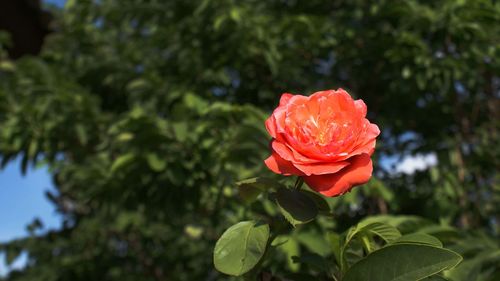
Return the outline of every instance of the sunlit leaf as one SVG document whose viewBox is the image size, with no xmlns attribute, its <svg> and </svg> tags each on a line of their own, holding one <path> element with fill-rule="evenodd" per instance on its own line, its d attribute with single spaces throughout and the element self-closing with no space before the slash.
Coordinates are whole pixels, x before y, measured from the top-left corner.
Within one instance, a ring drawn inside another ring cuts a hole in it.
<svg viewBox="0 0 500 281">
<path fill-rule="evenodd" d="M 375 281 L 394 281 L 417 280 L 425 278 L 454 267 L 462 260 L 461 256 L 454 252 L 446 249 L 426 245 L 408 244 L 393 244 L 376 251 L 352 266 L 344 276 L 343 281 L 364 281 L 368 280 Z"/>
<path fill-rule="evenodd" d="M 215 245 L 214 254 L 214 264 L 217 270 L 228 275 L 241 276 L 255 267 L 265 253 L 269 236 L 269 225 L 251 221 L 243 221 L 232 226 L 224 232 Z"/>
</svg>

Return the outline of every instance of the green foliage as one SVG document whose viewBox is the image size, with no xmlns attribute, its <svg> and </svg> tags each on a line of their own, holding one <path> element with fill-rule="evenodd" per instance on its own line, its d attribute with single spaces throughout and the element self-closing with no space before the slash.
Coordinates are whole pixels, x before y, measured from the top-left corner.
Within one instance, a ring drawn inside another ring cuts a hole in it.
<svg viewBox="0 0 500 281">
<path fill-rule="evenodd" d="M 397 244 L 388 246 L 374 252 L 351 267 L 342 280 L 347 281 L 359 281 L 363 280 L 386 281 L 420 280 L 449 268 L 456 266 L 462 259 L 459 255 L 451 251 L 441 248 L 424 245 L 397 243 Z"/>
<path fill-rule="evenodd" d="M 390 250 L 404 247 L 456 257 L 446 249 L 459 253 L 465 260 L 457 266 L 427 280 L 480 280 L 500 280 L 499 258 L 500 212 L 498 103 L 500 63 L 500 4 L 492 0 L 323 1 L 231 1 L 197 0 L 193 1 L 105 0 L 101 1 L 68 1 L 63 9 L 53 11 L 55 32 L 48 37 L 40 56 L 9 60 L 5 53 L 9 37 L 0 32 L 0 164 L 2 168 L 19 157 L 22 171 L 33 165 L 49 167 L 57 191 L 47 195 L 64 219 L 62 229 L 36 231 L 30 236 L 0 245 L 10 260 L 22 252 L 30 257 L 26 269 L 12 271 L 4 280 L 78 281 L 83 280 L 236 280 L 215 270 L 212 252 L 217 241 L 227 226 L 254 218 L 269 224 L 270 236 L 266 254 L 247 275 L 262 279 L 277 278 L 295 280 L 340 280 L 344 274 L 364 274 L 350 268 L 360 266 Z M 383 130 L 374 155 L 374 179 L 342 197 L 325 198 L 304 188 L 299 192 L 279 189 L 293 184 L 293 179 L 278 179 L 264 168 L 269 138 L 263 123 L 283 92 L 301 93 L 342 86 L 369 106 L 368 117 Z M 409 174 L 397 172 L 386 165 L 388 159 L 427 153 L 436 155 L 437 165 Z M 289 208 L 283 198 L 297 199 L 308 207 L 314 205 L 317 210 Z M 285 193 L 279 206 L 270 194 L 279 190 Z M 234 183 L 251 177 L 260 177 L 252 182 Z M 450 268 L 451 261 L 436 269 Z"/>
<path fill-rule="evenodd" d="M 392 243 L 403 243 L 407 244 L 409 243 L 422 244 L 431 245 L 437 247 L 443 247 L 443 245 L 440 240 L 433 236 L 423 233 L 411 233 L 413 234 L 408 234 L 400 237 L 395 241 Z"/>
<path fill-rule="evenodd" d="M 387 224 L 380 223 L 374 222 L 376 223 L 367 224 L 362 222 L 356 226 L 349 229 L 345 235 L 343 247 L 341 247 L 338 255 L 341 262 L 340 267 L 342 272 L 346 271 L 347 267 L 360 260 L 363 252 L 359 250 L 361 244 L 365 251 L 369 253 L 375 250 L 378 246 L 373 241 L 373 237 L 376 236 L 388 243 L 394 241 L 400 237 L 401 235 L 397 228 L 394 227 Z"/>
<path fill-rule="evenodd" d="M 269 225 L 251 221 L 240 222 L 226 230 L 217 242 L 214 251 L 214 264 L 217 269 L 226 274 L 237 276 L 243 275 L 255 267 L 265 253 L 269 237 Z"/>
<path fill-rule="evenodd" d="M 288 222 L 290 222 L 294 227 L 298 225 L 306 223 L 312 221 L 318 214 L 318 209 L 314 201 L 307 195 L 297 190 L 291 190 L 284 188 L 280 188 L 277 192 L 273 194 L 275 198 L 281 212 L 284 216 Z"/>
<path fill-rule="evenodd" d="M 265 223 L 265 231 L 260 224 L 250 221 L 241 222 L 227 229 L 217 242 L 214 252 L 215 269 L 230 275 L 243 276 L 249 280 L 255 279 L 255 272 L 259 272 L 266 260 L 261 260 L 266 252 L 270 257 L 277 249 L 287 256 L 289 269 L 294 272 L 300 271 L 302 266 L 322 273 L 326 279 L 341 280 L 420 280 L 427 277 L 440 278 L 434 275 L 448 269 L 452 274 L 459 275 L 465 267 L 454 268 L 462 261 L 462 256 L 452 250 L 444 249 L 441 240 L 423 232 L 433 228 L 435 233 L 440 233 L 435 225 L 428 225 L 421 228 L 414 228 L 411 233 L 402 236 L 400 230 L 386 221 L 401 223 L 415 221 L 416 217 L 371 216 L 341 234 L 330 231 L 326 233 L 329 241 L 310 231 L 305 232 L 287 228 L 276 218 L 270 220 L 271 228 Z M 308 191 L 300 191 L 300 181 L 296 182 L 295 186 L 292 190 L 282 186 L 274 192 L 272 187 L 277 185 L 273 180 L 251 179 L 240 182 L 239 185 L 259 186 L 259 191 L 269 191 L 269 200 L 274 201 L 286 219 L 294 228 L 314 220 L 318 215 L 319 206 L 326 204 L 321 196 L 316 194 L 318 200 L 313 200 Z M 300 278 L 314 278 L 314 276 L 303 273 Z M 303 253 L 300 248 L 301 244 L 311 252 Z M 267 242 L 271 231 L 271 243 Z M 262 228 L 257 234 L 256 228 Z"/>
<path fill-rule="evenodd" d="M 260 194 L 270 188 L 279 188 L 284 186 L 278 182 L 271 179 L 259 177 L 260 178 L 254 178 L 241 181 L 236 183 L 239 189 L 239 195 L 245 202 L 250 203 L 254 201 Z"/>
<path fill-rule="evenodd" d="M 483 234 L 479 233 L 460 240 L 453 247 L 453 249 L 465 257 L 465 260 L 458 266 L 454 269 L 449 271 L 445 274 L 449 279 L 458 281 L 467 280 L 495 280 L 498 276 L 498 267 L 500 259 L 500 244 L 496 241 L 488 237 Z"/>
</svg>

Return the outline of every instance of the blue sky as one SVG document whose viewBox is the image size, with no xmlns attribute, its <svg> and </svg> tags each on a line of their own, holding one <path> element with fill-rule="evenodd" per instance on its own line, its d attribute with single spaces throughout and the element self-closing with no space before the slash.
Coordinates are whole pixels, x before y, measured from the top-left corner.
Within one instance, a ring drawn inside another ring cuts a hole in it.
<svg viewBox="0 0 500 281">
<path fill-rule="evenodd" d="M 49 4 L 53 4 L 57 6 L 63 6 L 66 1 L 67 0 L 45 0 L 42 2 Z"/>
<path fill-rule="evenodd" d="M 20 170 L 20 162 L 18 158 L 17 160 L 8 165 L 4 170 L 0 170 L 0 243 L 8 241 L 15 238 L 26 236 L 25 226 L 29 223 L 36 217 L 40 218 L 45 226 L 52 228 L 58 226 L 60 219 L 57 215 L 53 206 L 46 198 L 44 194 L 46 190 L 54 190 L 49 174 L 46 168 L 35 169 L 30 168 L 26 176 L 22 176 Z"/>
<path fill-rule="evenodd" d="M 20 169 L 20 159 L 16 159 L 15 161 L 6 166 L 6 168 L 0 171 L 0 243 L 14 239 L 23 237 L 27 235 L 26 225 L 33 221 L 34 218 L 39 218 L 44 225 L 44 230 L 58 228 L 61 223 L 61 217 L 56 213 L 53 205 L 46 198 L 44 193 L 48 190 L 54 190 L 49 173 L 46 168 L 40 168 L 38 169 L 30 168 L 25 176 L 22 176 Z M 0 276 L 6 272 L 7 268 L 4 262 L 4 257 L 0 255 Z M 20 267 L 25 263 L 25 255 L 24 255 L 16 261 L 13 267 Z"/>
</svg>

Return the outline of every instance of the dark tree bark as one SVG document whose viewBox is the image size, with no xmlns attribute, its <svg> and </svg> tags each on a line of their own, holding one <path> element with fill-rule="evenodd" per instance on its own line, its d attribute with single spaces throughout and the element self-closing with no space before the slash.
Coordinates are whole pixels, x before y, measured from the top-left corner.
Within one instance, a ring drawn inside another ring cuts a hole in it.
<svg viewBox="0 0 500 281">
<path fill-rule="evenodd" d="M 12 45 L 7 49 L 10 57 L 15 59 L 27 54 L 35 55 L 40 52 L 45 37 L 50 31 L 49 24 L 52 18 L 50 14 L 42 9 L 40 0 L 0 0 L 0 30 L 10 33 Z"/>
</svg>

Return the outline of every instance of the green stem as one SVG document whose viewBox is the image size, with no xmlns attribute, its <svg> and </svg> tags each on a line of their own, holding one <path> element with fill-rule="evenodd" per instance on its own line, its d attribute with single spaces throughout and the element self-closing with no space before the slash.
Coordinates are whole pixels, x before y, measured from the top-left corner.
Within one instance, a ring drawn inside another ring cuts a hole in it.
<svg viewBox="0 0 500 281">
<path fill-rule="evenodd" d="M 294 188 L 298 191 L 300 190 L 304 182 L 303 178 L 301 177 L 297 177 L 297 179 L 295 183 Z"/>
</svg>

